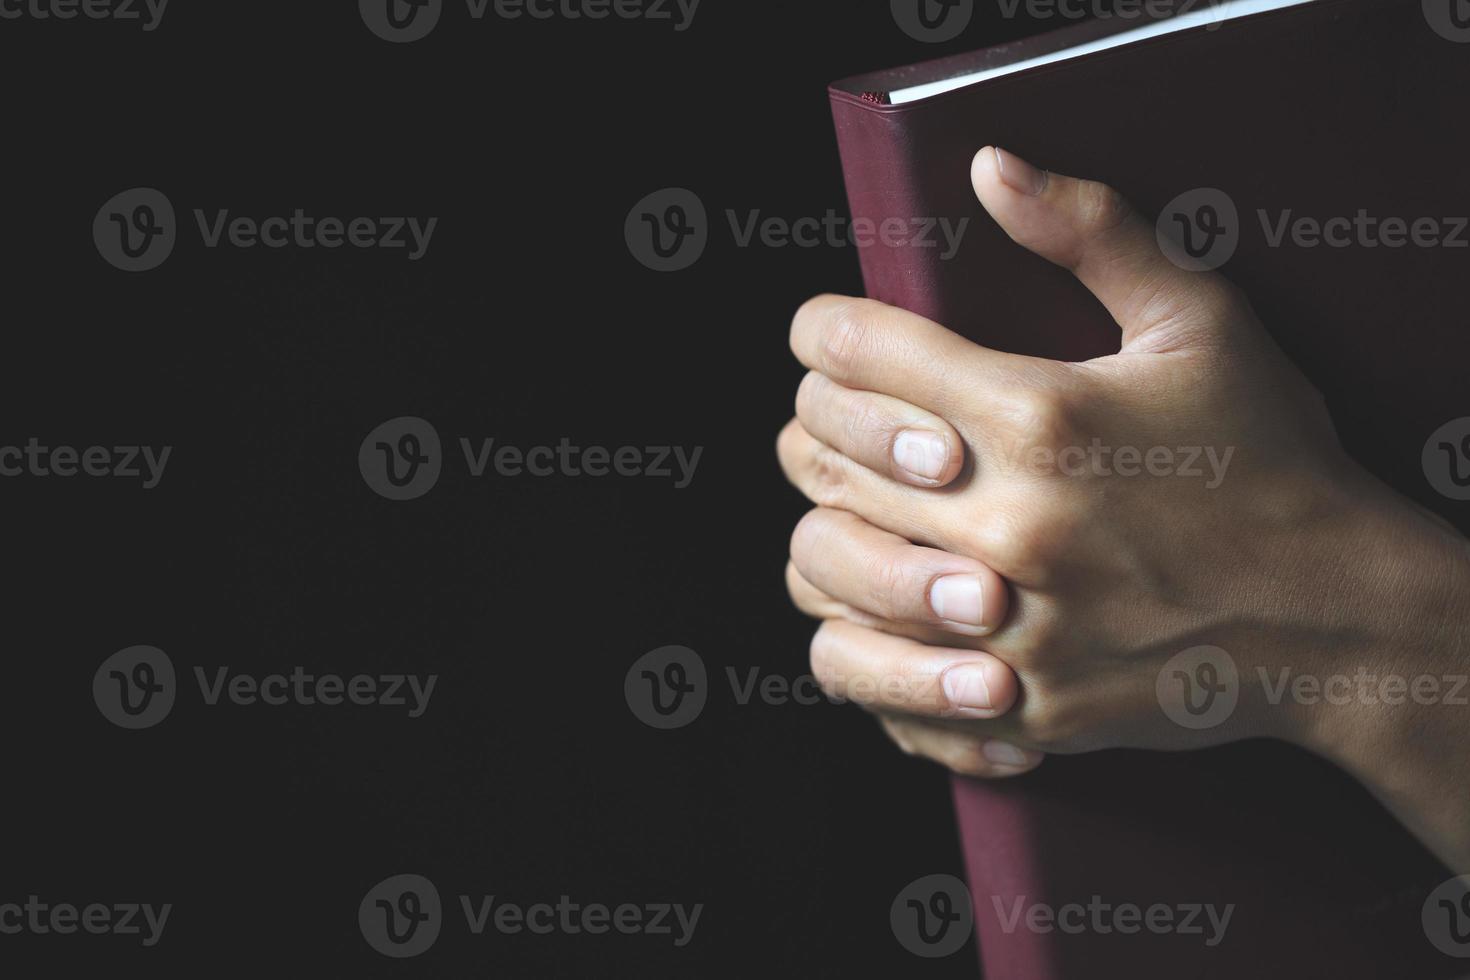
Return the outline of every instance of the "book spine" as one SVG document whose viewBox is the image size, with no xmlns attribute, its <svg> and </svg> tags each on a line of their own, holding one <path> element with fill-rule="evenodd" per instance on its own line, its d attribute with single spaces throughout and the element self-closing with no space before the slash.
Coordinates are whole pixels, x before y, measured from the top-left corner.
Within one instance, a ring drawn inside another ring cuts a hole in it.
<svg viewBox="0 0 1470 980">
<path fill-rule="evenodd" d="M 926 266 L 934 260 L 931 251 L 893 242 L 881 229 L 902 222 L 906 227 L 926 213 L 916 167 L 910 158 L 908 142 L 903 138 L 902 113 L 881 110 L 879 102 L 855 100 L 834 92 L 831 105 L 854 231 L 870 240 L 858 250 L 866 294 L 873 299 L 937 320 L 941 314 L 933 270 Z"/>
</svg>

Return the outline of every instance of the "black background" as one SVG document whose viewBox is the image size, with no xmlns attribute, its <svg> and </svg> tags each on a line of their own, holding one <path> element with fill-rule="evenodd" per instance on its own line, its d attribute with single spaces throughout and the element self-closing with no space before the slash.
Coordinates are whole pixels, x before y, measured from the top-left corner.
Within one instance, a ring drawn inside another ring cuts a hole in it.
<svg viewBox="0 0 1470 980">
<path fill-rule="evenodd" d="M 790 313 L 813 292 L 861 290 L 853 248 L 736 248 L 724 212 L 797 218 L 846 211 L 825 86 L 846 75 L 982 46 L 1036 29 L 986 3 L 956 42 L 929 47 L 903 35 L 885 3 L 752 4 L 705 0 L 687 32 L 665 21 L 473 21 L 455 0 L 427 40 L 395 46 L 370 35 L 353 4 L 172 3 L 157 31 L 111 21 L 0 20 L 5 107 L 3 444 L 173 446 L 162 485 L 81 477 L 0 479 L 6 565 L 5 847 L 0 902 L 174 904 L 161 944 L 144 950 L 135 936 L 0 936 L 0 973 L 67 975 L 90 966 L 158 975 L 553 976 L 973 976 L 973 944 L 945 961 L 913 958 L 888 929 L 889 902 L 914 877 L 961 869 L 944 774 L 900 755 L 853 707 L 737 704 L 724 670 L 801 677 L 811 626 L 789 607 L 782 580 L 789 530 L 806 507 L 780 476 L 773 447 L 801 374 L 785 347 Z M 299 665 L 312 673 L 438 673 L 438 688 L 423 718 L 393 708 L 203 705 L 192 668 L 284 673 Z M 425 259 L 394 251 L 205 248 L 192 222 L 194 208 L 263 218 L 302 208 L 314 216 L 439 216 Z M 705 904 L 692 944 L 676 949 L 668 937 L 468 935 L 457 894 L 533 902 Z M 458 438 L 504 443 L 705 447 L 695 480 L 468 477 Z M 384 876 L 426 874 L 450 906 L 444 934 L 424 957 L 397 963 L 373 953 L 356 929 L 357 902 Z M 446 442 L 446 472 L 429 496 L 398 504 L 372 494 L 356 469 L 357 446 L 377 424 L 401 414 L 430 419 Z M 181 699 L 161 726 L 131 733 L 110 725 L 91 702 L 91 676 L 107 655 L 136 643 L 165 649 L 181 673 Z M 709 706 L 691 727 L 663 733 L 640 724 L 623 700 L 623 675 L 640 654 L 670 643 L 698 650 L 714 679 Z M 622 235 L 633 202 L 669 185 L 694 189 L 712 214 L 711 245 L 692 270 L 660 276 L 633 261 Z M 161 269 L 128 275 L 101 260 L 89 229 L 104 200 L 139 185 L 164 191 L 180 215 L 180 243 Z"/>
</svg>

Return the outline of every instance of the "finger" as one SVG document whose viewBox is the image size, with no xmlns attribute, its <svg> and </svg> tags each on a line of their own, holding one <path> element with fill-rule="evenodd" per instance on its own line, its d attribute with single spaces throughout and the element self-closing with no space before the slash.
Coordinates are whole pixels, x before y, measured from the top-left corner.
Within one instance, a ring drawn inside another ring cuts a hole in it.
<svg viewBox="0 0 1470 980">
<path fill-rule="evenodd" d="M 789 595 L 797 609 L 809 616 L 818 619 L 847 619 L 858 622 L 854 615 L 861 617 L 861 625 L 875 626 L 875 618 L 862 613 L 822 591 L 807 580 L 791 561 L 786 566 L 786 582 Z"/>
<path fill-rule="evenodd" d="M 1025 372 L 1041 370 L 1045 362 L 986 349 L 923 317 L 872 300 L 824 295 L 811 299 L 797 311 L 791 327 L 790 346 L 801 364 L 849 388 L 884 393 L 952 420 L 958 412 L 973 411 L 977 400 L 989 392 L 1013 389 Z"/>
<path fill-rule="evenodd" d="M 1219 313 L 1239 302 L 1232 286 L 1216 272 L 1187 270 L 1171 262 L 1159 247 L 1155 227 L 1136 213 L 1116 191 L 1104 184 L 1042 171 L 1011 152 L 987 146 L 972 161 L 972 181 L 981 203 L 1012 239 L 1037 254 L 1072 271 L 1104 305 L 1123 330 L 1123 349 L 1164 349 L 1220 320 Z"/>
<path fill-rule="evenodd" d="M 791 543 L 791 558 L 800 574 L 822 592 L 879 619 L 937 627 L 970 636 L 987 636 L 1002 624 L 1007 610 L 1009 592 L 1000 576 L 980 561 L 917 545 L 874 526 L 849 512 L 817 507 L 804 516 L 795 529 Z"/>
<path fill-rule="evenodd" d="M 920 756 L 939 763 L 957 774 L 978 778 L 1004 778 L 1022 774 L 1039 766 L 1045 757 L 1042 753 L 1022 749 L 1003 741 L 980 734 L 963 732 L 919 719 L 880 714 L 879 719 L 886 733 L 906 754 Z"/>
<path fill-rule="evenodd" d="M 799 387 L 796 400 L 797 417 L 810 435 L 873 471 L 915 486 L 936 487 L 950 483 L 959 473 L 964 463 L 964 444 L 956 431 L 943 419 L 891 396 L 847 388 L 816 372 L 809 372 Z"/>
<path fill-rule="evenodd" d="M 787 562 L 786 577 L 788 592 L 796 609 L 817 620 L 840 619 L 857 625 L 911 639 L 933 646 L 948 647 L 964 641 L 955 635 L 936 628 L 884 620 L 855 608 L 823 592 L 805 579 L 791 562 Z"/>
<path fill-rule="evenodd" d="M 818 630 L 811 644 L 811 664 L 814 677 L 829 695 L 880 710 L 936 718 L 990 719 L 1003 715 L 1017 701 L 1018 683 L 1010 668 L 990 654 L 971 649 L 934 647 L 839 620 L 826 620 Z"/>
<path fill-rule="evenodd" d="M 797 420 L 791 420 L 778 437 L 778 456 L 787 478 L 815 505 L 854 512 L 874 524 L 910 540 L 933 544 L 946 550 L 962 551 L 956 534 L 947 531 L 941 508 L 945 502 L 941 496 L 891 480 L 860 465 L 836 450 L 813 438 Z"/>
</svg>

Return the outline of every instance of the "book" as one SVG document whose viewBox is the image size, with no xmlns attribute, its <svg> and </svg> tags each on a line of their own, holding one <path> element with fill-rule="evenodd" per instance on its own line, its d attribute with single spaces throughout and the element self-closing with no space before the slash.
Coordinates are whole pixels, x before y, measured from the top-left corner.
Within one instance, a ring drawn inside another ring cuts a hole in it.
<svg viewBox="0 0 1470 980">
<path fill-rule="evenodd" d="M 1005 147 L 1040 167 L 1109 183 L 1160 224 L 1161 236 L 1241 286 L 1275 339 L 1325 395 L 1346 449 L 1386 482 L 1470 532 L 1470 504 L 1441 492 L 1426 475 L 1426 440 L 1445 423 L 1470 414 L 1465 374 L 1470 348 L 1464 289 L 1470 278 L 1470 173 L 1461 103 L 1470 75 L 1470 28 L 1453 5 L 1385 0 L 1238 0 L 1168 16 L 1103 17 L 1023 41 L 833 83 L 829 93 L 853 220 L 968 223 L 957 250 L 884 238 L 859 251 L 867 295 L 918 313 L 995 349 L 1075 361 L 1117 351 L 1120 331 L 1097 301 L 1070 274 L 1012 243 L 979 206 L 968 178 L 972 157 L 985 144 Z M 1470 973 L 1470 964 L 1437 951 L 1420 919 L 1427 897 L 1451 875 L 1365 789 L 1324 761 L 1282 743 L 1256 740 L 1187 754 L 1116 751 L 1050 758 L 1035 772 L 1014 780 L 953 782 L 982 963 L 991 980 L 1126 976 L 1447 977 Z M 1025 916 L 1034 905 L 1056 910 L 1095 903 L 1176 909 L 1173 930 L 1032 927 Z M 1234 910 L 1219 939 L 1178 927 L 1186 908 Z"/>
</svg>

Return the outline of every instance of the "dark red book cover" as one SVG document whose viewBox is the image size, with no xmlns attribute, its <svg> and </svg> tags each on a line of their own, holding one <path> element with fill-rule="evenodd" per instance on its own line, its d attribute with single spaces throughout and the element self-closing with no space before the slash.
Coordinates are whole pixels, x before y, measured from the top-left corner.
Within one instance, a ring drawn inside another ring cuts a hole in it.
<svg viewBox="0 0 1470 980">
<path fill-rule="evenodd" d="M 1470 171 L 1463 101 L 1470 77 L 1470 44 L 1454 43 L 1416 1 L 1318 0 L 1304 5 L 1233 19 L 1007 75 L 900 105 L 886 104 L 894 90 L 1009 64 L 1138 24 L 1099 21 L 976 53 L 838 82 L 830 94 L 853 218 L 970 220 L 958 251 L 877 243 L 860 251 L 868 295 L 920 313 L 991 347 L 1075 361 L 1117 350 L 1119 331 L 1097 302 L 1067 273 L 1013 244 L 977 204 L 968 176 L 972 157 L 985 144 L 1003 146 L 1041 167 L 1108 182 L 1149 217 L 1225 198 L 1231 254 L 1220 270 L 1244 289 L 1278 342 L 1325 394 L 1347 450 L 1390 484 L 1470 531 L 1470 505 L 1439 496 L 1425 480 L 1420 451 L 1435 428 L 1470 413 L 1464 367 L 1470 362 L 1469 249 Z M 1049 759 L 1037 772 L 1012 781 L 955 780 L 954 790 L 985 973 L 994 980 L 1121 976 L 1423 978 L 1470 973 L 1470 963 L 1445 957 L 1428 943 L 1419 917 L 1424 899 L 1449 874 L 1360 786 L 1328 764 L 1282 743 L 1255 741 L 1187 754 L 1118 751 Z M 1087 906 L 1094 898 L 1111 903 L 1235 906 L 1223 939 L 1208 947 L 1200 935 L 1007 929 L 1016 902 Z M 1348 244 L 1302 244 L 1277 232 L 1301 219 L 1356 221 Z M 1385 219 L 1434 219 L 1441 240 L 1430 247 L 1383 235 Z"/>
</svg>

